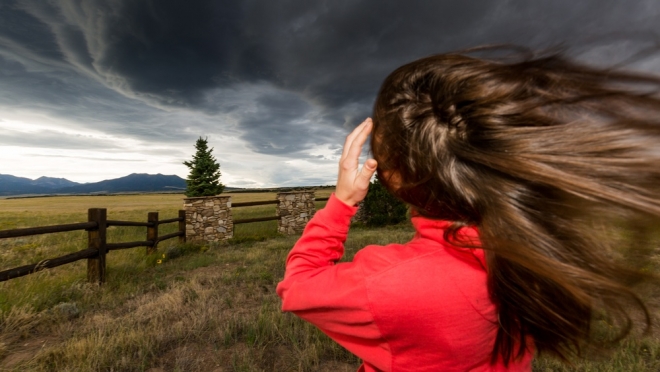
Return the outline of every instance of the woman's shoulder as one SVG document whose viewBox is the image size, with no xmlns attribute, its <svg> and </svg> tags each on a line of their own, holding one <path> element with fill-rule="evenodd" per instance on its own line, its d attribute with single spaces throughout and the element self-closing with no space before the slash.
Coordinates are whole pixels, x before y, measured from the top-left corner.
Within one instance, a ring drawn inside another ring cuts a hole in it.
<svg viewBox="0 0 660 372">
<path fill-rule="evenodd" d="M 386 275 L 386 272 L 393 270 L 431 270 L 436 271 L 456 264 L 461 258 L 457 258 L 454 254 L 448 252 L 445 246 L 438 244 L 421 244 L 415 240 L 404 244 L 370 245 L 365 247 L 355 254 L 351 264 L 360 266 L 365 276 Z"/>
</svg>

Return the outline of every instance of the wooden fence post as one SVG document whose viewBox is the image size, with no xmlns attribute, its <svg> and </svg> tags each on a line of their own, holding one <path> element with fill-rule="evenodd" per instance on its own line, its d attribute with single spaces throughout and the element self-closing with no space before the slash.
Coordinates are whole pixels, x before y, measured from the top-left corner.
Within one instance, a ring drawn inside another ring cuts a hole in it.
<svg viewBox="0 0 660 372">
<path fill-rule="evenodd" d="M 98 256 L 95 258 L 88 259 L 87 274 L 88 282 L 101 284 L 105 282 L 106 266 L 106 255 L 107 251 L 106 246 L 107 210 L 104 208 L 90 208 L 88 211 L 88 222 L 97 222 L 97 228 L 88 231 L 88 247 L 98 251 Z"/>
<path fill-rule="evenodd" d="M 152 245 L 147 247 L 146 253 L 149 254 L 157 252 L 158 236 L 158 212 L 148 212 L 148 222 L 154 225 L 147 227 L 147 241 L 153 241 Z"/>
<path fill-rule="evenodd" d="M 184 235 L 179 236 L 179 243 L 185 243 L 186 239 L 185 233 L 186 231 L 186 223 L 185 218 L 186 220 L 186 215 L 185 210 L 179 210 L 178 215 L 179 218 L 181 219 L 178 224 L 178 231 Z"/>
</svg>

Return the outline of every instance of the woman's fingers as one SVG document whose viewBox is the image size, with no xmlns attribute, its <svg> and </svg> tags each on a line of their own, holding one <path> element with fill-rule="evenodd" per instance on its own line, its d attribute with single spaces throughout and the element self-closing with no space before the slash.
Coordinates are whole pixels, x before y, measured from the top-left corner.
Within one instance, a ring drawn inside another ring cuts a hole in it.
<svg viewBox="0 0 660 372">
<path fill-rule="evenodd" d="M 355 139 L 363 130 L 368 123 L 371 123 L 371 120 L 372 119 L 368 118 L 364 121 L 351 132 L 347 137 L 345 141 L 342 153 L 342 158 L 346 158 L 351 147 Z"/>
<path fill-rule="evenodd" d="M 377 162 L 373 159 L 367 160 L 362 168 L 358 172 L 359 158 L 363 146 L 371 131 L 373 125 L 372 120 L 368 118 L 351 133 L 347 136 L 342 153 L 339 165 L 339 172 L 335 194 L 341 201 L 349 205 L 354 205 L 363 200 L 366 195 L 369 186 L 370 180 L 376 170 Z"/>
<path fill-rule="evenodd" d="M 371 130 L 371 121 L 367 120 L 355 129 L 348 137 L 343 150 L 343 154 L 340 160 L 340 169 L 346 172 L 357 172 L 359 163 L 359 158 L 364 144 Z"/>
<path fill-rule="evenodd" d="M 364 190 L 365 192 L 368 190 L 371 179 L 375 172 L 377 167 L 377 163 L 375 159 L 368 159 L 364 164 L 357 176 L 354 184 L 358 190 Z"/>
<path fill-rule="evenodd" d="M 358 159 L 361 152 L 364 144 L 368 136 L 371 132 L 372 126 L 372 122 L 370 117 L 361 124 L 360 129 L 357 133 L 350 145 L 349 150 L 347 156 L 350 159 Z"/>
</svg>

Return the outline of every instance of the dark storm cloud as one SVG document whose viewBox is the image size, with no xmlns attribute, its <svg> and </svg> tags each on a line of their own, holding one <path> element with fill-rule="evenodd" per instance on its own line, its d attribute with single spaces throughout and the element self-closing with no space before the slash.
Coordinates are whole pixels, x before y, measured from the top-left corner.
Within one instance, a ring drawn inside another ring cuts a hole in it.
<svg viewBox="0 0 660 372">
<path fill-rule="evenodd" d="M 0 93 L 0 105 L 36 107 L 60 116 L 103 125 L 108 132 L 162 142 L 189 141 L 199 134 L 222 128 L 223 135 L 231 135 L 246 141 L 250 150 L 264 154 L 301 157 L 313 147 L 341 143 L 347 129 L 367 117 L 380 82 L 395 67 L 421 56 L 484 44 L 511 43 L 537 48 L 561 44 L 576 47 L 593 44 L 595 40 L 624 36 L 655 42 L 660 21 L 660 5 L 656 0 L 618 1 L 601 0 L 536 2 L 519 0 L 499 1 L 367 1 L 345 0 L 316 2 L 308 1 L 229 1 L 119 0 L 100 2 L 72 0 L 3 1 L 0 7 L 0 82 L 5 88 Z M 584 56 L 595 61 L 607 53 L 599 51 Z"/>
<path fill-rule="evenodd" d="M 52 39 L 51 45 L 57 45 L 63 59 L 96 76 L 110 86 L 125 92 L 161 100 L 165 103 L 179 105 L 195 104 L 204 89 L 211 88 L 215 83 L 213 78 L 221 72 L 230 70 L 236 50 L 236 36 L 239 31 L 240 10 L 233 6 L 237 2 L 223 2 L 200 1 L 189 3 L 177 1 L 120 1 L 98 2 L 60 0 L 51 2 L 37 1 L 22 1 L 4 6 L 6 18 L 22 18 L 26 22 L 30 16 L 42 35 L 45 23 L 50 32 L 46 39 Z M 44 53 L 34 34 L 29 38 L 16 36 L 11 23 L 3 25 L 3 33 L 11 38 L 19 38 L 18 42 L 40 55 L 51 57 L 53 53 Z"/>
<path fill-rule="evenodd" d="M 314 107 L 299 96 L 291 93 L 279 91 L 272 91 L 259 95 L 252 104 L 253 109 L 242 114 L 241 127 L 245 132 L 241 137 L 247 142 L 253 151 L 271 155 L 294 154 L 310 149 L 311 146 L 327 144 L 329 138 L 339 137 L 342 133 L 330 125 L 322 125 L 329 123 L 314 113 Z"/>
<path fill-rule="evenodd" d="M 147 105 L 141 101 L 132 99 L 112 90 L 107 89 L 104 85 L 67 69 L 61 70 L 32 60 L 22 63 L 0 54 L 0 106 L 4 106 L 4 111 L 16 111 L 20 110 L 46 113 L 57 118 L 72 119 L 91 130 L 100 131 L 110 135 L 143 139 L 165 143 L 182 141 L 187 143 L 196 139 L 198 133 L 205 133 L 208 125 L 202 115 L 191 115 L 187 112 L 171 112 Z M 65 142 L 54 142 L 52 146 L 61 148 Z M 188 132 L 186 128 L 194 128 L 193 132 Z"/>
</svg>

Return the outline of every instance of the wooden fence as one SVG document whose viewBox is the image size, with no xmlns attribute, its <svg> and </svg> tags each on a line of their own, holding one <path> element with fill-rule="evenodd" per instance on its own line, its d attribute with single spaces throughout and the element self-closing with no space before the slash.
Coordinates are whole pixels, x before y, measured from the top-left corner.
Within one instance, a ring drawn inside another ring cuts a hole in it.
<svg viewBox="0 0 660 372">
<path fill-rule="evenodd" d="M 47 226 L 0 231 L 0 239 L 81 230 L 86 230 L 88 234 L 88 248 L 83 250 L 55 258 L 45 259 L 37 263 L 0 271 L 0 282 L 34 273 L 46 269 L 68 264 L 83 259 L 87 259 L 87 277 L 89 282 L 104 283 L 106 274 L 106 256 L 109 251 L 139 247 L 147 247 L 147 254 L 155 252 L 159 242 L 173 238 L 178 237 L 180 242 L 185 242 L 185 210 L 179 210 L 179 217 L 159 221 L 158 212 L 149 212 L 147 222 L 142 222 L 111 220 L 107 220 L 107 210 L 103 208 L 93 208 L 88 210 L 88 222 Z M 117 243 L 107 243 L 106 232 L 108 226 L 138 226 L 147 228 L 146 240 L 140 241 Z M 178 231 L 167 235 L 159 236 L 158 231 L 159 225 L 178 222 Z"/>
<path fill-rule="evenodd" d="M 231 209 L 232 208 L 254 206 L 268 205 L 273 204 L 278 204 L 280 200 L 272 200 L 268 201 L 262 201 L 246 202 L 232 203 Z M 278 216 L 269 216 L 267 217 L 261 217 L 245 219 L 238 219 L 233 221 L 233 225 L 241 224 L 257 222 L 269 221 L 274 220 L 278 220 L 282 217 Z M 315 198 L 315 201 L 326 201 L 330 198 Z"/>
<path fill-rule="evenodd" d="M 270 200 L 268 201 L 262 201 L 246 202 L 232 203 L 231 208 L 255 206 L 268 205 L 273 204 L 277 204 L 280 202 L 277 200 Z M 233 220 L 233 225 L 241 224 L 266 221 L 277 220 L 281 217 L 277 216 L 269 216 L 267 217 L 261 217 L 245 219 L 241 219 Z"/>
<path fill-rule="evenodd" d="M 179 217 L 159 221 L 157 212 L 148 213 L 147 222 L 124 221 L 107 219 L 107 210 L 103 208 L 93 208 L 88 210 L 88 222 L 47 226 L 0 231 L 0 239 L 81 230 L 86 230 L 88 234 L 88 248 L 83 250 L 55 258 L 45 259 L 37 263 L 0 271 L 0 282 L 34 273 L 45 269 L 57 267 L 87 258 L 87 277 L 89 282 L 104 283 L 106 274 L 106 256 L 109 251 L 139 247 L 147 247 L 147 254 L 155 252 L 159 242 L 173 238 L 178 237 L 181 243 L 185 241 L 185 210 L 179 210 Z M 111 226 L 134 226 L 147 227 L 146 240 L 140 241 L 117 243 L 108 243 L 106 237 L 106 229 Z M 158 236 L 158 225 L 178 222 L 178 231 L 167 235 Z M 231 208 L 278 204 L 279 200 L 261 201 L 233 203 Z M 278 220 L 279 216 L 263 217 L 233 220 L 233 225 L 249 223 Z M 315 201 L 326 201 L 330 198 L 316 198 Z"/>
</svg>

